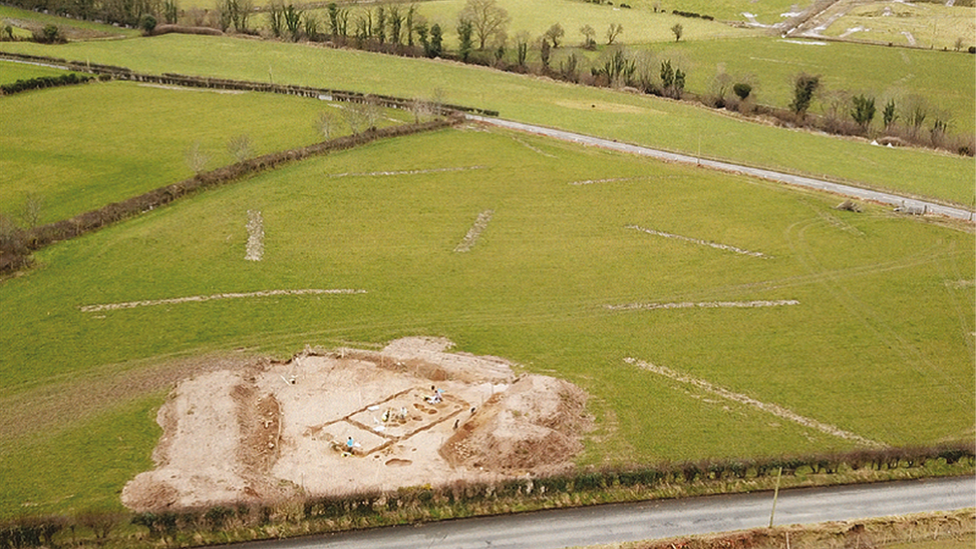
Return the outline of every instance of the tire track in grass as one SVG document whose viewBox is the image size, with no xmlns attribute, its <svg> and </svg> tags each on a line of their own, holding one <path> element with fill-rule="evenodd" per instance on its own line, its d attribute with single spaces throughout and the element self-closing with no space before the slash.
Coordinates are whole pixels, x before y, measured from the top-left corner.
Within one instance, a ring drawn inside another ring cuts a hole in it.
<svg viewBox="0 0 976 549">
<path fill-rule="evenodd" d="M 947 255 L 940 261 L 936 262 L 940 276 L 943 280 L 943 290 L 946 294 L 951 304 L 951 311 L 958 320 L 962 338 L 965 343 L 970 356 L 976 354 L 976 342 L 972 336 L 974 332 L 973 327 L 970 323 L 971 315 L 954 296 L 955 291 L 962 290 L 976 285 L 975 281 L 963 279 L 959 266 L 952 255 Z M 953 244 L 950 249 L 956 249 Z"/>
<path fill-rule="evenodd" d="M 884 449 L 887 445 L 844 430 L 832 425 L 823 423 L 814 419 L 808 418 L 779 405 L 760 401 L 746 395 L 734 392 L 701 379 L 686 375 L 662 366 L 659 366 L 627 356 L 624 361 L 645 370 L 682 383 L 696 387 L 704 391 L 741 404 L 747 405 L 829 435 L 852 441 L 864 446 Z"/>
<path fill-rule="evenodd" d="M 962 406 L 970 407 L 963 395 L 969 394 L 970 390 L 947 374 L 936 364 L 926 357 L 920 349 L 903 335 L 894 329 L 881 313 L 844 284 L 845 278 L 838 276 L 838 272 L 826 269 L 814 253 L 814 249 L 807 240 L 806 232 L 812 227 L 817 226 L 817 220 L 809 219 L 791 224 L 785 231 L 785 237 L 796 259 L 810 275 L 820 275 L 814 280 L 824 288 L 826 297 L 831 299 L 846 312 L 849 318 L 854 319 L 863 327 L 861 333 L 872 336 L 884 345 L 897 350 L 904 359 L 904 366 L 922 377 L 940 381 L 932 386 L 940 390 L 947 399 L 952 399 Z M 936 262 L 946 255 L 954 255 L 941 249 L 930 250 L 929 262 Z"/>
<path fill-rule="evenodd" d="M 175 298 L 114 303 L 79 306 L 80 312 L 99 312 L 112 310 L 129 309 L 140 307 L 195 302 L 203 302 L 216 300 L 282 296 L 317 295 L 365 294 L 367 290 L 355 289 L 300 289 L 296 290 L 270 290 L 242 293 L 226 293 L 204 296 L 200 295 Z"/>
</svg>

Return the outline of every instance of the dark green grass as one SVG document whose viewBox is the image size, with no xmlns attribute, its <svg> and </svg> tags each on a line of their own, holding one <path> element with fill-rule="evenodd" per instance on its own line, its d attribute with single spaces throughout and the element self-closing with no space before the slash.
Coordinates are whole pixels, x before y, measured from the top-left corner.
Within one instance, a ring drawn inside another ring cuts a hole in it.
<svg viewBox="0 0 976 549">
<path fill-rule="evenodd" d="M 43 251 L 38 269 L 0 284 L 0 404 L 22 403 L 17 412 L 25 423 L 32 416 L 31 397 L 57 384 L 80 384 L 91 371 L 127 370 L 152 357 L 244 348 L 288 356 L 307 344 L 329 346 L 351 342 L 375 345 L 406 335 L 446 335 L 466 351 L 508 357 L 531 371 L 548 372 L 578 383 L 593 395 L 592 408 L 605 441 L 589 446 L 582 463 L 801 453 L 851 448 L 853 444 L 638 369 L 623 359 L 632 357 L 664 366 L 887 444 L 922 444 L 973 437 L 974 246 L 972 234 L 890 215 L 872 206 L 863 215 L 832 210 L 838 199 L 683 166 L 673 166 L 515 134 L 450 130 L 370 145 L 306 162 L 205 193 L 122 224 Z M 70 493 L 74 475 L 104 475 L 98 459 L 75 459 L 76 446 L 47 444 L 53 431 L 79 437 L 79 426 L 67 423 L 38 432 L 1 432 L 0 438 L 19 458 L 7 465 L 10 478 L 27 479 L 32 456 L 48 451 L 76 465 L 71 472 L 51 473 L 39 489 L 20 484 L 3 489 L 1 514 L 15 514 L 24 500 L 56 502 Z M 276 289 L 351 288 L 368 290 L 360 295 L 256 298 L 154 306 L 97 313 L 80 312 L 80 305 Z M 695 302 L 796 299 L 799 306 L 758 309 L 607 310 L 604 305 L 655 302 Z M 246 211 L 261 209 L 266 233 L 264 261 L 244 261 Z M 626 229 L 631 224 L 761 252 L 773 258 L 760 259 Z M 123 431 L 134 422 L 153 432 L 147 411 L 106 405 L 97 417 Z M 452 252 L 480 212 L 491 209 L 495 215 L 470 253 Z M 464 167 L 481 169 L 408 175 L 333 177 L 338 174 Z M 121 471 L 107 487 L 70 502 L 73 507 L 121 489 Z M 579 186 L 570 182 L 609 178 L 621 180 Z M 145 464 L 135 459 L 125 466 L 130 476 Z M 153 442 L 142 438 L 139 452 L 148 457 Z M 37 510 L 64 509 L 69 504 L 53 503 Z M 113 447 L 103 435 L 105 460 Z"/>
<path fill-rule="evenodd" d="M 193 176 L 186 152 L 196 147 L 207 157 L 206 170 L 237 162 L 227 145 L 234 138 L 245 134 L 250 140 L 250 157 L 303 146 L 326 139 L 317 129 L 318 115 L 326 111 L 334 113 L 336 136 L 350 133 L 339 108 L 320 100 L 261 93 L 225 94 L 190 88 L 164 89 L 120 82 L 43 90 L 11 96 L 0 101 L 0 115 L 5 121 L 3 134 L 0 138 L 0 212 L 16 218 L 27 195 L 37 196 L 41 203 L 41 223 L 67 218 Z M 385 119 L 380 124 L 387 125 L 393 122 Z"/>
<path fill-rule="evenodd" d="M 1 44 L 0 48 L 122 65 L 144 72 L 175 72 L 265 81 L 272 76 L 274 81 L 413 97 L 430 97 L 439 89 L 450 102 L 498 110 L 503 118 L 557 127 L 630 142 L 757 165 L 850 181 L 907 193 L 934 197 L 967 205 L 973 203 L 976 167 L 971 159 L 918 150 L 889 150 L 864 143 L 801 131 L 791 131 L 740 120 L 696 106 L 615 91 L 575 86 L 451 63 L 393 57 L 362 52 L 314 48 L 301 45 L 222 38 L 168 35 L 155 38 L 73 44 L 56 49 L 30 44 Z"/>
</svg>

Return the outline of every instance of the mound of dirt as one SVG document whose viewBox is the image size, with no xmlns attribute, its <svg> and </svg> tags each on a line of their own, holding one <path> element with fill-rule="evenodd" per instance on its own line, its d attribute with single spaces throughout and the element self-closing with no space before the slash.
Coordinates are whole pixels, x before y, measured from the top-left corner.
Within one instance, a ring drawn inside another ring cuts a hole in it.
<svg viewBox="0 0 976 549">
<path fill-rule="evenodd" d="M 529 375 L 518 379 L 507 391 L 495 395 L 463 426 L 453 435 L 441 449 L 442 456 L 451 464 L 504 473 L 519 474 L 527 471 L 558 468 L 582 449 L 580 436 L 588 422 L 584 414 L 586 395 L 577 387 L 565 381 L 545 376 Z"/>
<path fill-rule="evenodd" d="M 580 439 L 588 421 L 584 414 L 586 393 L 568 382 L 536 374 L 516 377 L 507 361 L 500 358 L 449 352 L 452 342 L 435 338 L 408 338 L 395 341 L 379 352 L 343 348 L 327 353 L 307 350 L 286 363 L 250 363 L 249 367 L 205 373 L 180 382 L 156 417 L 164 433 L 153 455 L 157 469 L 137 475 L 123 490 L 122 501 L 129 508 L 139 511 L 273 500 L 298 495 L 334 495 L 428 484 L 438 485 L 458 481 L 491 481 L 517 475 L 546 473 L 571 466 L 571 459 L 583 448 Z"/>
</svg>

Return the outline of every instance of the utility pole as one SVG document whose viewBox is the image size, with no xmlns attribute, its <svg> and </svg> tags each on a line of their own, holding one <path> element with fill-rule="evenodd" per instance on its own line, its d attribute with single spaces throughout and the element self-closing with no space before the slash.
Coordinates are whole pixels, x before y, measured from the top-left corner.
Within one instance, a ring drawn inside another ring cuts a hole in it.
<svg viewBox="0 0 976 549">
<path fill-rule="evenodd" d="M 779 491 L 782 472 L 782 467 L 780 467 L 778 472 L 776 485 L 774 492 L 774 497 L 770 519 L 769 527 L 772 528 L 774 519 L 775 510 L 778 497 L 778 491 Z"/>
</svg>

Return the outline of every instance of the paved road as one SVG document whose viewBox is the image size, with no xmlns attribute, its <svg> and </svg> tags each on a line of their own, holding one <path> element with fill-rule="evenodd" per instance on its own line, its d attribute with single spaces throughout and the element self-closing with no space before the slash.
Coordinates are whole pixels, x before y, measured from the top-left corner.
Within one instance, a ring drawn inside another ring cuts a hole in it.
<svg viewBox="0 0 976 549">
<path fill-rule="evenodd" d="M 539 134 L 561 140 L 610 149 L 638 155 L 651 157 L 666 161 L 693 164 L 717 170 L 738 173 L 797 186 L 826 191 L 863 200 L 903 207 L 912 212 L 939 215 L 973 222 L 976 217 L 972 211 L 917 199 L 881 192 L 805 177 L 718 161 L 697 158 L 693 156 L 668 152 L 550 128 L 483 116 L 468 115 L 469 119 L 501 127 Z"/>
<path fill-rule="evenodd" d="M 622 504 L 443 522 L 417 526 L 397 527 L 312 538 L 245 544 L 241 549 L 414 549 L 431 547 L 441 549 L 556 549 L 605 543 L 614 543 L 737 530 L 768 526 L 772 507 L 772 493 L 758 493 Z M 775 525 L 814 523 L 976 507 L 976 478 L 964 477 L 840 487 L 788 490 L 781 491 L 776 508 Z"/>
</svg>

